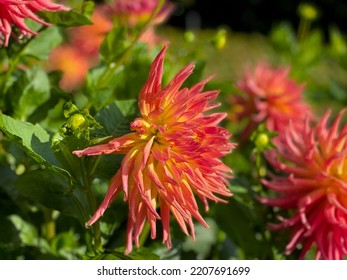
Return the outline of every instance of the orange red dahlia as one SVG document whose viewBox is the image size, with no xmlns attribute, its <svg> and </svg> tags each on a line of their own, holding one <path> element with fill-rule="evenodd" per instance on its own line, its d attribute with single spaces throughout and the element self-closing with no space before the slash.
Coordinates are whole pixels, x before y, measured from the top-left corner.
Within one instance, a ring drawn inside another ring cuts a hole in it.
<svg viewBox="0 0 347 280">
<path fill-rule="evenodd" d="M 209 110 L 220 105 L 216 103 L 209 104 L 218 96 L 218 91 L 203 91 L 204 86 L 210 79 L 204 80 L 190 88 L 181 88 L 183 84 L 192 73 L 194 65 L 190 64 L 184 68 L 163 88 L 162 81 L 164 57 L 167 48 L 167 44 L 152 63 L 148 79 L 140 92 L 138 104 L 142 116 L 133 121 L 130 126 L 133 132 L 118 138 L 112 139 L 108 143 L 89 147 L 85 149 L 73 152 L 76 156 L 111 154 L 125 154 L 120 168 L 111 180 L 110 185 L 103 202 L 93 216 L 85 225 L 90 226 L 98 220 L 116 197 L 123 191 L 124 195 L 124 200 L 128 201 L 129 213 L 127 229 L 127 237 L 126 254 L 132 250 L 132 244 L 139 245 L 139 236 L 146 221 L 150 224 L 152 238 L 156 237 L 156 221 L 161 220 L 163 231 L 163 241 L 169 249 L 171 245 L 170 230 L 170 216 L 173 215 L 184 233 L 194 238 L 194 230 L 193 217 L 207 228 L 206 222 L 200 214 L 195 196 L 199 197 L 208 210 L 208 199 L 218 202 L 225 201 L 218 196 L 230 197 L 231 193 L 226 186 L 232 170 L 222 162 L 221 158 L 231 152 L 235 145 L 229 141 L 231 134 L 217 124 L 227 116 L 223 113 L 205 114 Z"/>
<path fill-rule="evenodd" d="M 277 157 L 270 153 L 269 162 L 285 176 L 273 176 L 268 180 L 263 181 L 264 185 L 279 195 L 272 197 L 262 197 L 261 202 L 284 209 L 294 209 L 294 213 L 288 218 L 280 217 L 281 224 L 272 225 L 272 229 L 288 229 L 292 230 L 291 239 L 286 248 L 286 253 L 289 254 L 296 250 L 298 244 L 302 245 L 300 258 L 304 258 L 311 247 L 316 248 L 316 259 L 341 259 L 347 256 L 347 126 L 338 128 L 344 112 L 340 112 L 330 127 L 327 125 L 331 111 L 327 111 L 316 126 L 310 127 L 308 120 L 303 130 L 299 130 L 294 125 L 290 125 L 288 130 L 284 134 L 283 140 L 277 148 Z"/>
</svg>

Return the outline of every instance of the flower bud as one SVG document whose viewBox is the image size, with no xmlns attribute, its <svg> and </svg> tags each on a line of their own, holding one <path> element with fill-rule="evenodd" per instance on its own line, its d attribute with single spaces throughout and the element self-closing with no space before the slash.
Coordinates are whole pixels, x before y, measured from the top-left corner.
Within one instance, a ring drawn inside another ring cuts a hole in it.
<svg viewBox="0 0 347 280">
<path fill-rule="evenodd" d="M 261 133 L 259 134 L 258 134 L 255 140 L 255 145 L 260 148 L 266 148 L 269 144 L 269 140 L 270 142 L 269 136 L 265 133 Z"/>
<path fill-rule="evenodd" d="M 303 3 L 299 5 L 298 10 L 299 16 L 307 20 L 312 21 L 316 20 L 319 16 L 319 12 L 316 7 L 310 4 L 307 3 Z"/>
<path fill-rule="evenodd" d="M 82 114 L 78 113 L 76 113 L 69 118 L 68 123 L 69 127 L 74 131 L 78 129 L 82 129 L 86 128 L 88 124 L 87 123 L 86 119 Z"/>
</svg>

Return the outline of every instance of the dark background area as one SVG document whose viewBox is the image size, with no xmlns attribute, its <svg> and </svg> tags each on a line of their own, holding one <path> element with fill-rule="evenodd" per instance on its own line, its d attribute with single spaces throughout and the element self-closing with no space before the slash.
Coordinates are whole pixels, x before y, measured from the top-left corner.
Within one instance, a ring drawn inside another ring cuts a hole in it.
<svg viewBox="0 0 347 280">
<path fill-rule="evenodd" d="M 331 25 L 339 27 L 341 31 L 347 32 L 347 0 L 322 0 L 310 1 L 288 0 L 245 0 L 241 1 L 215 0 L 176 0 L 177 8 L 167 23 L 173 26 L 185 28 L 213 28 L 225 25 L 230 27 L 230 29 L 236 32 L 258 32 L 267 34 L 276 23 L 285 21 L 290 22 L 296 29 L 300 20 L 297 11 L 299 3 L 311 3 L 319 10 L 320 16 L 314 23 L 313 27 L 317 27 L 322 28 L 326 33 Z"/>
</svg>

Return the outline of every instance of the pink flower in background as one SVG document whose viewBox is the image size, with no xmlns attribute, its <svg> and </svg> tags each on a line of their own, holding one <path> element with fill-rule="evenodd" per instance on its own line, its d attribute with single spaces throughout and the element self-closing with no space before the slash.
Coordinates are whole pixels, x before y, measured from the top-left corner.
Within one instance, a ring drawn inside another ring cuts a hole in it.
<svg viewBox="0 0 347 280">
<path fill-rule="evenodd" d="M 290 121 L 296 126 L 303 127 L 304 120 L 306 115 L 311 117 L 313 115 L 309 106 L 304 103 L 302 93 L 304 86 L 298 84 L 293 80 L 289 78 L 289 68 L 274 68 L 264 61 L 256 65 L 254 71 L 247 69 L 243 78 L 238 81 L 237 86 L 242 92 L 242 95 L 232 95 L 231 101 L 234 111 L 230 114 L 231 118 L 239 120 L 248 119 L 248 123 L 243 133 L 243 137 L 247 137 L 261 122 L 265 122 L 268 130 L 280 132 L 286 129 Z"/>
<path fill-rule="evenodd" d="M 114 0 L 110 5 L 110 14 L 118 19 L 122 23 L 131 27 L 144 22 L 148 20 L 157 7 L 160 1 L 158 0 Z M 151 25 L 159 24 L 164 22 L 172 13 L 174 8 L 174 4 L 170 1 L 166 1 L 160 10 L 152 20 Z"/>
<path fill-rule="evenodd" d="M 20 36 L 25 36 L 31 34 L 37 35 L 37 33 L 29 29 L 25 23 L 24 19 L 30 19 L 44 25 L 50 25 L 38 17 L 34 12 L 41 11 L 59 11 L 68 10 L 70 9 L 62 5 L 55 4 L 48 0 L 0 0 L 0 39 L 2 39 L 1 44 L 7 46 L 11 35 L 16 38 L 18 37 L 12 33 L 12 27 L 15 26 L 20 29 Z"/>
<path fill-rule="evenodd" d="M 156 9 L 160 1 L 158 0 L 114 0 L 107 11 L 111 17 L 113 17 L 120 23 L 131 28 L 132 28 L 139 24 L 142 24 L 148 20 L 149 20 L 152 15 Z M 162 7 L 150 21 L 148 25 L 146 30 L 140 35 L 139 41 L 143 42 L 147 44 L 149 48 L 160 44 L 165 40 L 157 34 L 155 27 L 166 22 L 169 17 L 173 13 L 175 6 L 172 2 L 166 1 Z"/>
<path fill-rule="evenodd" d="M 316 259 L 341 259 L 347 256 L 347 125 L 339 130 L 339 124 L 343 115 L 341 111 L 329 129 L 328 125 L 329 110 L 314 127 L 310 128 L 308 120 L 303 130 L 299 130 L 296 126 L 290 125 L 283 138 L 283 143 L 277 148 L 277 158 L 271 152 L 269 162 L 286 176 L 273 176 L 268 180 L 263 181 L 264 185 L 280 195 L 273 197 L 261 198 L 262 202 L 272 206 L 284 209 L 295 209 L 290 218 L 280 217 L 281 224 L 272 225 L 272 229 L 287 229 L 292 231 L 291 239 L 286 248 L 286 253 L 289 254 L 296 250 L 298 244 L 302 244 L 300 257 L 304 258 L 310 248 L 316 248 Z"/>
<path fill-rule="evenodd" d="M 221 161 L 221 157 L 230 153 L 234 146 L 229 140 L 231 134 L 225 129 L 217 125 L 227 115 L 223 113 L 216 113 L 208 115 L 205 112 L 220 105 L 209 103 L 218 96 L 218 91 L 203 91 L 204 86 L 210 79 L 204 80 L 188 89 L 180 87 L 192 73 L 194 65 L 190 64 L 179 72 L 166 87 L 162 87 L 162 81 L 164 57 L 167 47 L 166 45 L 152 63 L 148 79 L 141 90 L 138 103 L 141 117 L 134 120 L 130 126 L 132 133 L 110 140 L 108 143 L 89 147 L 83 150 L 73 152 L 78 156 L 110 154 L 125 154 L 121 167 L 111 180 L 110 185 L 103 202 L 93 216 L 85 225 L 90 226 L 98 220 L 116 197 L 123 191 L 125 200 L 128 201 L 129 213 L 127 229 L 127 238 L 126 253 L 131 252 L 133 240 L 139 247 L 139 236 L 147 219 L 151 229 L 151 237 L 156 238 L 156 221 L 161 220 L 163 232 L 163 241 L 169 249 L 171 245 L 170 230 L 170 216 L 173 215 L 185 234 L 195 237 L 193 219 L 194 218 L 207 228 L 205 220 L 200 215 L 195 195 L 200 198 L 208 211 L 208 199 L 218 202 L 224 202 L 217 195 L 229 197 L 231 193 L 226 186 L 232 171 Z"/>
</svg>

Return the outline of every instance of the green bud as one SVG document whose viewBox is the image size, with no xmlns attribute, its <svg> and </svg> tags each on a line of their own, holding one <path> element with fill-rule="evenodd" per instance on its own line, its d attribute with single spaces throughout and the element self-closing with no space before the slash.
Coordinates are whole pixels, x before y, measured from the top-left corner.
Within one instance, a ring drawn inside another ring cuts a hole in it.
<svg viewBox="0 0 347 280">
<path fill-rule="evenodd" d="M 266 168 L 262 166 L 262 168 L 261 166 L 258 170 L 258 173 L 260 177 L 265 177 L 267 172 Z"/>
<path fill-rule="evenodd" d="M 16 175 L 22 175 L 25 171 L 26 169 L 24 164 L 19 164 L 16 169 L 15 171 Z"/>
<path fill-rule="evenodd" d="M 215 36 L 212 41 L 213 44 L 216 49 L 221 49 L 225 47 L 227 40 L 227 33 L 225 29 L 220 29 Z"/>
<path fill-rule="evenodd" d="M 85 116 L 79 113 L 77 113 L 73 115 L 68 119 L 68 124 L 70 128 L 74 131 L 77 129 L 83 129 L 87 127 L 88 125 L 87 121 L 86 120 Z"/>
<path fill-rule="evenodd" d="M 195 39 L 195 34 L 193 32 L 189 31 L 188 31 L 184 33 L 184 38 L 186 42 L 190 42 L 189 43 L 194 41 Z"/>
<path fill-rule="evenodd" d="M 316 20 L 319 16 L 319 12 L 317 8 L 311 4 L 307 3 L 303 3 L 298 6 L 298 10 L 299 16 L 307 20 L 312 21 Z"/>
<path fill-rule="evenodd" d="M 264 148 L 268 146 L 269 144 L 269 140 L 270 142 L 269 136 L 265 133 L 261 133 L 256 136 L 255 143 L 256 147 L 259 147 Z"/>
</svg>

